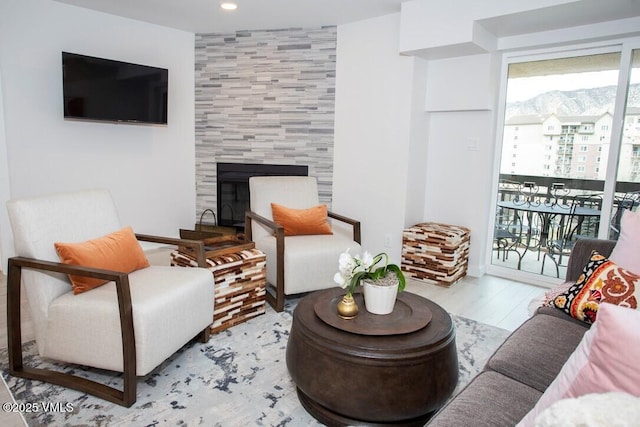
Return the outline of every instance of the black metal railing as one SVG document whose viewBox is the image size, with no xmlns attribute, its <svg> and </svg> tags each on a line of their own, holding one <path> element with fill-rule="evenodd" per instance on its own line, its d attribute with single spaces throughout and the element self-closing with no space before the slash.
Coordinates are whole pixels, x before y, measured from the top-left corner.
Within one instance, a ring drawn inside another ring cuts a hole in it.
<svg viewBox="0 0 640 427">
<path fill-rule="evenodd" d="M 597 198 L 601 202 L 592 208 L 600 209 L 604 186 L 604 180 L 594 180 L 570 178 L 544 177 L 527 175 L 501 174 L 498 192 L 498 201 L 521 201 L 529 203 L 545 203 L 569 205 L 578 204 L 583 205 L 589 197 Z M 636 209 L 637 205 L 628 206 L 628 194 L 640 193 L 640 182 L 617 182 L 616 185 L 611 226 L 613 230 L 619 229 L 619 224 L 621 209 Z M 597 233 L 599 218 L 595 217 L 588 220 L 584 225 L 588 229 Z M 617 239 L 617 231 L 609 236 Z M 638 196 L 632 198 L 638 201 Z M 511 215 L 517 215 L 514 211 Z M 532 228 L 535 224 L 529 224 Z"/>
</svg>

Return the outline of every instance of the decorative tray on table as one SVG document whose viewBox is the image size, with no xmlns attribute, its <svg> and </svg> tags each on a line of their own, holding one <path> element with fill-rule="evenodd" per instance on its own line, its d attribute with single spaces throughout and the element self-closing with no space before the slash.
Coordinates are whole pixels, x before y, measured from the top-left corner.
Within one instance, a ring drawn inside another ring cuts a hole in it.
<svg viewBox="0 0 640 427">
<path fill-rule="evenodd" d="M 359 310 L 358 315 L 351 319 L 343 319 L 337 313 L 337 305 L 344 295 L 344 291 L 337 293 L 331 293 L 325 298 L 319 299 L 314 306 L 315 313 L 324 323 L 344 331 L 362 335 L 375 335 L 379 336 L 405 334 L 417 331 L 428 325 L 432 318 L 432 314 L 429 308 L 420 301 L 421 297 L 408 293 L 399 293 L 397 297 L 393 312 L 387 315 L 381 315 L 371 314 L 366 310 L 362 293 L 355 293 L 354 297 Z"/>
</svg>

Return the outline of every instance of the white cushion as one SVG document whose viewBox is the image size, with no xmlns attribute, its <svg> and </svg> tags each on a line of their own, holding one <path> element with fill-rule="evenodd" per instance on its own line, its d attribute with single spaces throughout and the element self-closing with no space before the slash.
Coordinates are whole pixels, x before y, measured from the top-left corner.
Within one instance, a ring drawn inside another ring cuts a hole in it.
<svg viewBox="0 0 640 427">
<path fill-rule="evenodd" d="M 284 273 L 285 281 L 285 294 L 289 295 L 328 288 L 337 286 L 333 280 L 334 275 L 338 270 L 338 260 L 341 253 L 349 249 L 351 253 L 359 253 L 361 249 L 359 244 L 351 239 L 340 234 L 328 235 L 294 236 L 285 237 L 285 269 Z M 256 248 L 266 253 L 267 265 L 267 283 L 276 284 L 276 239 L 272 236 L 267 236 L 255 242 Z"/>
<path fill-rule="evenodd" d="M 207 269 L 153 266 L 129 274 L 137 357 L 137 376 L 147 374 L 185 344 L 190 337 L 194 337 L 213 321 L 214 291 L 212 274 Z M 47 328 L 48 341 L 42 355 L 50 358 L 117 371 L 123 371 L 122 342 L 115 284 L 112 282 L 78 295 L 69 292 L 55 299 L 50 306 Z"/>
</svg>

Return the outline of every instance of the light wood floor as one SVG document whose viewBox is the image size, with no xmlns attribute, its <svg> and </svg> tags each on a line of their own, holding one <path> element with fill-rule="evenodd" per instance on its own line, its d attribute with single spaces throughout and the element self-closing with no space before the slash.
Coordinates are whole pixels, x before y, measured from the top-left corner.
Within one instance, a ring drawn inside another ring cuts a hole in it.
<svg viewBox="0 0 640 427">
<path fill-rule="evenodd" d="M 542 296 L 547 289 L 492 276 L 486 275 L 480 278 L 466 277 L 449 288 L 426 284 L 413 280 L 408 280 L 406 291 L 418 294 L 435 302 L 451 313 L 469 318 L 484 323 L 512 331 L 529 317 L 528 307 L 531 300 Z M 0 348 L 7 348 L 6 307 L 6 277 L 0 273 Z M 0 412 L 0 426 L 22 426 L 27 425 L 19 414 Z M 23 341 L 33 339 L 33 327 L 30 320 L 26 302 L 23 297 Z M 0 386 L 0 403 L 13 401 L 3 380 Z"/>
<path fill-rule="evenodd" d="M 514 330 L 530 317 L 528 306 L 532 300 L 542 297 L 548 288 L 535 286 L 493 276 L 486 275 L 480 278 L 466 277 L 459 281 L 449 288 L 426 284 L 413 280 L 408 280 L 406 290 L 422 296 L 435 302 L 451 313 L 465 317 L 476 321 L 512 331 Z"/>
</svg>

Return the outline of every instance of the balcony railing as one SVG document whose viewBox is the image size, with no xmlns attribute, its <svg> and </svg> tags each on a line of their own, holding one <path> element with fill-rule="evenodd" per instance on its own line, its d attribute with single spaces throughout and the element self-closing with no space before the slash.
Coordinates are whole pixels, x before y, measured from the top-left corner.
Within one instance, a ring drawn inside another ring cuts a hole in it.
<svg viewBox="0 0 640 427">
<path fill-rule="evenodd" d="M 575 237 L 597 237 L 600 224 L 599 212 L 602 206 L 602 196 L 604 188 L 604 181 L 583 179 L 506 174 L 501 174 L 493 245 L 497 254 L 494 263 L 512 268 L 535 273 L 563 277 L 563 270 L 550 267 L 545 269 L 543 259 L 552 259 L 556 267 L 563 267 L 562 261 L 572 247 L 567 244 Z M 609 238 L 616 239 L 619 228 L 620 213 L 625 209 L 636 209 L 640 204 L 640 197 L 633 192 L 640 192 L 640 182 L 617 182 L 616 187 L 616 195 L 611 223 L 606 226 L 609 231 Z M 595 210 L 596 214 L 585 212 L 585 208 Z M 562 208 L 567 208 L 567 214 L 563 213 Z M 569 229 L 572 237 L 567 237 Z M 562 242 L 560 251 L 558 242 Z"/>
<path fill-rule="evenodd" d="M 516 182 L 535 182 L 540 189 L 540 191 L 549 189 L 553 183 L 560 183 L 565 185 L 565 188 L 571 189 L 582 194 L 587 193 L 602 193 L 604 190 L 604 180 L 594 180 L 570 178 L 550 177 L 533 176 L 527 175 L 505 174 L 500 174 L 500 180 Z M 636 182 L 617 182 L 615 192 L 618 193 L 626 193 L 640 191 L 640 183 Z"/>
</svg>

